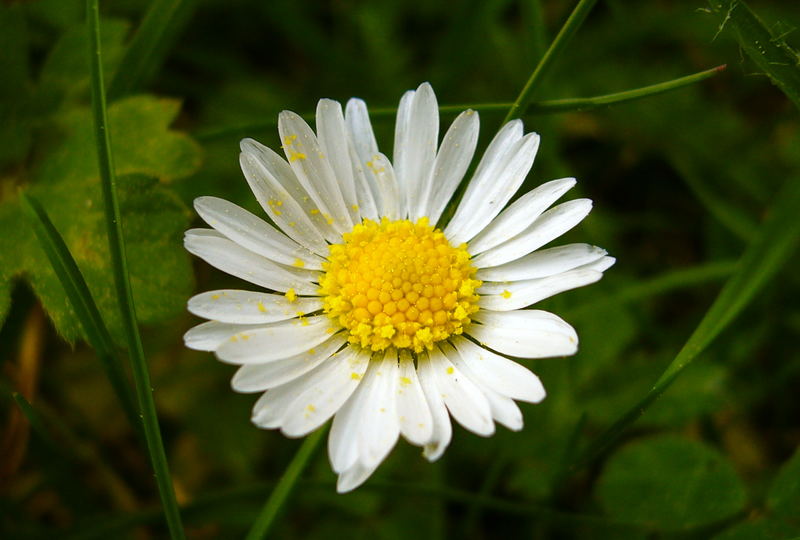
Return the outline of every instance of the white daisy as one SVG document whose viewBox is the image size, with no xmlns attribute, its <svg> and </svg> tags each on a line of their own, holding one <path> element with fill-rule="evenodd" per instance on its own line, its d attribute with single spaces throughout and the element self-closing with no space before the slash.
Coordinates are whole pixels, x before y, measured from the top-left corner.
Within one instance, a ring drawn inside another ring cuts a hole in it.
<svg viewBox="0 0 800 540">
<path fill-rule="evenodd" d="M 225 200 L 208 196 L 195 199 L 195 210 L 213 229 L 187 230 L 185 248 L 217 268 L 269 291 L 219 290 L 196 295 L 189 302 L 189 311 L 210 321 L 196 326 L 184 336 L 187 347 L 214 352 L 221 361 L 241 365 L 231 384 L 237 392 L 263 392 L 253 408 L 252 421 L 261 428 L 279 428 L 288 437 L 303 437 L 334 417 L 327 448 L 340 492 L 352 490 L 366 480 L 389 453 L 401 435 L 433 462 L 443 454 L 451 439 L 450 415 L 466 429 L 484 437 L 493 434 L 495 421 L 514 431 L 523 428 L 522 415 L 514 400 L 539 403 L 546 394 L 536 375 L 507 357 L 532 358 L 572 355 L 578 350 L 575 329 L 553 313 L 525 308 L 556 293 L 596 282 L 615 261 L 603 249 L 582 243 L 538 250 L 579 223 L 591 210 L 591 200 L 577 199 L 547 209 L 576 183 L 571 177 L 545 183 L 506 206 L 528 174 L 540 143 L 537 133 L 524 134 L 521 120 L 508 122 L 490 142 L 449 222 L 441 219 L 474 156 L 479 130 L 478 114 L 470 109 L 458 116 L 439 143 L 438 105 L 432 87 L 426 83 L 402 96 L 397 115 L 393 162 L 379 151 L 364 101 L 351 98 L 344 112 L 338 102 L 322 99 L 316 110 L 316 135 L 299 115 L 285 110 L 278 118 L 285 159 L 250 138 L 241 142 L 240 164 L 250 186 L 272 224 Z"/>
</svg>

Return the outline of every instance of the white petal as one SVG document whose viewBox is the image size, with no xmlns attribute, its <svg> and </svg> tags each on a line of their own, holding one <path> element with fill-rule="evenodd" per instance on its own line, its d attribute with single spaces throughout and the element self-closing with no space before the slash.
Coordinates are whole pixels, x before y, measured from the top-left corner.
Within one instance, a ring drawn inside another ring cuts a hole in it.
<svg viewBox="0 0 800 540">
<path fill-rule="evenodd" d="M 403 148 L 395 148 L 394 166 L 398 182 L 405 187 L 408 217 L 413 221 L 424 216 L 427 209 L 425 203 L 430 197 L 432 191 L 431 186 L 433 169 L 438 143 L 439 119 L 438 104 L 432 88 L 429 83 L 423 83 L 417 89 L 413 96 L 408 115 L 408 124 Z"/>
<path fill-rule="evenodd" d="M 290 111 L 282 111 L 279 116 L 278 126 L 285 153 L 291 167 L 300 183 L 317 206 L 322 214 L 336 231 L 341 234 L 352 229 L 353 223 L 344 201 L 342 191 L 326 156 L 322 153 L 315 134 L 304 120 L 298 115 Z"/>
<path fill-rule="evenodd" d="M 283 417 L 297 394 L 306 382 L 306 377 L 300 377 L 288 383 L 265 392 L 256 402 L 252 410 L 251 421 L 257 426 L 264 429 L 270 429 L 280 427 Z"/>
<path fill-rule="evenodd" d="M 599 259 L 588 264 L 584 265 L 579 268 L 584 269 L 588 269 L 593 270 L 599 272 L 603 272 L 615 264 L 617 258 L 606 256 Z"/>
<path fill-rule="evenodd" d="M 213 351 L 223 343 L 239 332 L 250 327 L 237 324 L 232 324 L 213 321 L 210 321 L 200 324 L 192 328 L 184 334 L 184 338 L 185 346 L 191 349 L 205 351 Z"/>
<path fill-rule="evenodd" d="M 316 215 L 310 213 L 315 209 L 308 195 L 293 195 L 264 164 L 265 156 L 271 156 L 275 153 L 265 147 L 260 155 L 251 152 L 257 142 L 245 139 L 242 143 L 243 149 L 248 149 L 240 154 L 240 165 L 247 181 L 256 198 L 269 217 L 288 236 L 317 254 L 325 256 L 329 253 L 325 238 L 333 241 L 339 238 L 326 223 L 322 222 L 322 218 L 318 211 Z M 274 162 L 284 161 L 275 155 Z M 285 164 L 289 174 L 294 178 L 290 168 Z M 280 166 L 272 168 L 280 170 Z M 298 183 L 296 189 L 301 189 Z"/>
<path fill-rule="evenodd" d="M 229 323 L 240 324 L 259 324 L 275 322 L 297 317 L 299 312 L 306 314 L 322 309 L 322 303 L 319 298 L 311 297 L 297 297 L 295 301 L 290 301 L 283 295 L 237 290 L 216 290 L 199 294 L 191 298 L 188 302 L 188 310 L 195 315 L 208 319 Z"/>
<path fill-rule="evenodd" d="M 316 270 L 322 270 L 322 259 L 286 236 L 258 217 L 238 206 L 223 199 L 212 197 L 200 197 L 194 200 L 194 207 L 204 221 L 231 240 L 248 249 L 273 261 L 287 265 Z"/>
<path fill-rule="evenodd" d="M 220 361 L 236 364 L 263 363 L 290 357 L 301 353 L 326 341 L 338 329 L 331 319 L 324 315 L 306 318 L 302 320 L 296 319 L 250 328 L 240 326 L 240 332 L 233 335 L 215 351 Z"/>
<path fill-rule="evenodd" d="M 592 205 L 591 201 L 587 199 L 577 199 L 559 205 L 549 210 L 540 216 L 524 231 L 513 238 L 477 256 L 473 261 L 473 265 L 479 268 L 497 266 L 517 259 L 532 252 L 568 231 L 584 219 L 591 209 Z"/>
<path fill-rule="evenodd" d="M 323 362 L 329 359 L 333 353 L 337 352 L 345 342 L 345 336 L 340 333 L 325 342 L 302 353 L 283 359 L 273 361 L 263 364 L 245 364 L 238 369 L 232 380 L 232 388 L 236 391 L 244 393 L 259 392 L 282 385 L 295 379 L 310 371 Z"/>
<path fill-rule="evenodd" d="M 457 350 L 460 361 L 468 367 L 470 372 L 485 386 L 497 393 L 514 399 L 533 403 L 537 403 L 543 400 L 546 394 L 543 386 L 538 377 L 523 366 L 515 362 L 477 345 L 471 341 L 461 336 L 456 336 L 450 340 Z"/>
<path fill-rule="evenodd" d="M 594 270 L 582 269 L 576 269 L 559 274 L 538 279 L 510 282 L 485 282 L 478 290 L 480 297 L 478 304 L 482 309 L 497 311 L 509 311 L 523 308 L 559 293 L 593 283 L 601 279 L 603 274 Z"/>
<path fill-rule="evenodd" d="M 482 324 L 471 324 L 465 331 L 480 343 L 500 353 L 522 358 L 537 358 L 572 355 L 577 351 L 578 339 L 573 327 L 555 315 L 541 310 L 523 310 L 504 312 L 480 310 L 472 315 L 473 320 Z"/>
<path fill-rule="evenodd" d="M 351 395 L 358 385 L 369 363 L 370 353 L 348 347 L 312 371 L 308 375 L 296 380 L 305 380 L 305 385 L 286 410 L 281 427 L 282 433 L 289 437 L 302 437 L 317 428 L 333 416 Z"/>
<path fill-rule="evenodd" d="M 518 147 L 523 135 L 522 130 L 522 122 L 518 119 L 506 124 L 495 136 L 482 157 L 453 217 L 445 230 L 446 234 L 456 245 L 466 241 L 480 230 L 463 235 L 462 231 L 472 220 L 473 215 L 487 202 L 483 194 L 487 193 L 513 157 L 512 151 Z"/>
<path fill-rule="evenodd" d="M 351 165 L 355 179 L 357 202 L 360 214 L 363 218 L 367 218 L 376 221 L 380 221 L 380 215 L 378 211 L 378 188 L 376 184 L 375 175 L 366 170 L 366 164 L 370 159 L 362 160 L 352 146 L 349 147 L 350 153 Z"/>
<path fill-rule="evenodd" d="M 337 493 L 346 493 L 358 487 L 371 476 L 377 467 L 377 465 L 370 467 L 365 466 L 360 463 L 355 463 L 348 469 L 340 474 L 337 481 Z"/>
<path fill-rule="evenodd" d="M 361 219 L 356 192 L 356 186 L 351 161 L 350 150 L 348 142 L 349 139 L 341 106 L 338 102 L 327 99 L 323 99 L 318 102 L 316 114 L 316 126 L 320 149 L 329 162 L 342 193 L 345 205 L 353 223 L 359 223 Z"/>
<path fill-rule="evenodd" d="M 373 360 L 364 378 L 364 383 L 368 389 L 368 397 L 361 402 L 360 423 L 358 432 L 359 444 L 359 462 L 367 468 L 374 467 L 383 461 L 396 443 L 400 432 L 397 413 L 397 388 L 399 381 L 397 355 L 395 349 L 390 349 L 382 360 Z"/>
<path fill-rule="evenodd" d="M 540 215 L 571 188 L 577 181 L 573 178 L 564 178 L 546 183 L 527 193 L 506 208 L 484 229 L 469 243 L 469 251 L 474 256 L 512 238 L 525 229 Z"/>
<path fill-rule="evenodd" d="M 429 442 L 433 434 L 433 419 L 420 383 L 412 357 L 407 350 L 401 350 L 399 361 L 397 409 L 399 425 L 402 434 L 412 445 L 423 446 Z"/>
<path fill-rule="evenodd" d="M 341 473 L 352 467 L 359 460 L 359 440 L 358 436 L 361 420 L 361 413 L 364 406 L 363 402 L 371 394 L 363 379 L 354 392 L 334 416 L 328 442 L 328 454 L 334 472 Z"/>
<path fill-rule="evenodd" d="M 477 143 L 479 130 L 479 116 L 477 112 L 468 110 L 461 113 L 455 120 L 445 135 L 434 162 L 431 194 L 427 201 L 422 201 L 425 210 L 423 214 L 430 218 L 430 225 L 436 225 L 446 206 L 452 197 L 465 174 L 473 157 Z"/>
<path fill-rule="evenodd" d="M 408 183 L 400 180 L 405 173 L 402 170 L 410 160 L 407 155 L 410 148 L 411 110 L 416 91 L 408 91 L 403 94 L 399 103 L 396 116 L 394 142 L 393 157 L 393 167 L 400 197 L 399 204 L 400 215 L 397 219 L 407 217 Z"/>
<path fill-rule="evenodd" d="M 523 421 L 522 414 L 515 402 L 511 398 L 496 392 L 486 385 L 480 376 L 476 375 L 461 358 L 460 354 L 453 352 L 448 354 L 448 357 L 460 372 L 475 384 L 487 400 L 491 413 L 493 419 L 513 431 L 518 431 L 522 429 L 523 425 Z"/>
<path fill-rule="evenodd" d="M 607 253 L 604 249 L 586 244 L 570 244 L 533 252 L 523 257 L 502 265 L 478 270 L 475 278 L 484 281 L 513 281 L 542 278 L 571 270 L 604 258 Z"/>
<path fill-rule="evenodd" d="M 471 182 L 469 187 L 475 186 L 473 190 L 468 189 L 454 216 L 461 225 L 458 229 L 447 227 L 453 235 L 451 241 L 456 245 L 470 240 L 484 229 L 501 211 L 523 183 L 532 165 L 539 146 L 539 135 L 530 132 L 512 146 L 501 169 L 497 171 L 496 176 L 490 179 L 482 178 Z"/>
<path fill-rule="evenodd" d="M 346 105 L 345 116 L 345 121 L 355 150 L 361 161 L 365 162 L 370 160 L 374 154 L 378 153 L 378 147 L 368 114 L 366 103 L 362 99 L 353 98 L 348 101 Z"/>
<path fill-rule="evenodd" d="M 401 219 L 404 215 L 405 202 L 403 199 L 403 191 L 397 180 L 392 164 L 386 156 L 378 152 L 367 162 L 364 171 L 365 175 L 372 178 L 371 182 L 376 188 L 378 196 L 376 202 L 378 206 L 378 213 L 380 217 L 386 217 L 392 220 Z"/>
<path fill-rule="evenodd" d="M 441 457 L 449 444 L 452 436 L 452 428 L 447 410 L 444 403 L 441 392 L 438 386 L 429 355 L 425 352 L 418 355 L 418 375 L 433 421 L 433 432 L 430 440 L 423 449 L 423 456 L 430 461 L 435 461 Z"/>
<path fill-rule="evenodd" d="M 214 267 L 229 274 L 252 283 L 272 290 L 284 292 L 294 288 L 297 294 L 316 295 L 319 287 L 308 280 L 311 276 L 308 271 L 301 271 L 295 268 L 279 265 L 242 247 L 230 240 L 221 236 L 215 237 L 206 231 L 198 235 L 197 230 L 188 230 L 184 239 L 184 246 L 191 253 L 201 258 Z"/>
<path fill-rule="evenodd" d="M 482 392 L 465 376 L 455 367 L 448 357 L 448 353 L 455 354 L 451 347 L 445 343 L 442 349 L 430 352 L 431 370 L 436 378 L 438 388 L 450 413 L 464 428 L 482 436 L 491 436 L 494 432 L 494 426 L 488 402 Z"/>
</svg>

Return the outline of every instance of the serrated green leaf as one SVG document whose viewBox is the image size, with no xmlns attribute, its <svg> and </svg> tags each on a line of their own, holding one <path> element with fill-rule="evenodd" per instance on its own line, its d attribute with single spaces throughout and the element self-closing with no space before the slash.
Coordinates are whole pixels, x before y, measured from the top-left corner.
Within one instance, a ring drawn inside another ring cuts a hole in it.
<svg viewBox="0 0 800 540">
<path fill-rule="evenodd" d="M 732 466 L 725 457 L 706 445 L 671 435 L 665 435 L 634 442 L 612 456 L 599 479 L 596 494 L 606 512 L 614 518 L 667 531 L 683 530 L 724 520 L 742 510 L 746 501 L 744 487 Z"/>
<path fill-rule="evenodd" d="M 766 26 L 743 0 L 728 0 L 724 2 L 712 0 L 711 5 L 713 10 L 721 14 L 723 18 L 720 27 L 720 32 L 729 26 L 733 29 L 738 43 L 756 65 L 763 70 L 774 84 L 779 87 L 796 106 L 800 109 L 800 54 L 789 46 L 782 35 L 778 35 Z"/>
<path fill-rule="evenodd" d="M 119 181 L 120 198 L 134 294 L 139 318 L 144 322 L 154 322 L 179 313 L 193 285 L 190 261 L 181 248 L 181 237 L 191 218 L 189 210 L 163 182 L 191 174 L 200 163 L 199 148 L 190 138 L 168 128 L 180 108 L 178 102 L 146 96 L 137 96 L 117 103 L 109 109 Z M 87 281 L 104 319 L 115 337 L 120 336 L 120 319 L 110 268 L 90 111 L 82 108 L 69 111 L 58 118 L 57 129 L 67 135 L 61 143 L 53 146 L 33 173 L 34 180 L 29 190 L 47 209 L 56 227 L 61 233 Z M 0 274 L 5 282 L 13 276 L 25 274 L 60 333 L 69 341 L 81 336 L 80 327 L 57 279 L 27 226 L 23 225 L 17 200 L 13 198 L 0 204 L 0 228 L 18 233 L 0 237 Z"/>
</svg>

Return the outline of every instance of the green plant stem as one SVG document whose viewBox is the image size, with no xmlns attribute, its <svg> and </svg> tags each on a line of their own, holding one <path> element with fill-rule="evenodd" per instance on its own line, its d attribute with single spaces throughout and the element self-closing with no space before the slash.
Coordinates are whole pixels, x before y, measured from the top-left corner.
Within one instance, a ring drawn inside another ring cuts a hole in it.
<svg viewBox="0 0 800 540">
<path fill-rule="evenodd" d="M 523 114 L 547 114 L 589 110 L 641 99 L 678 89 L 702 81 L 723 71 L 727 67 L 723 65 L 683 77 L 639 88 L 599 96 L 540 101 L 529 104 Z M 277 111 L 271 119 L 261 122 L 207 129 L 194 134 L 195 138 L 206 141 L 233 135 L 244 135 L 277 127 Z M 472 104 L 463 104 L 443 105 L 439 107 L 439 112 L 444 115 L 457 114 L 467 109 L 471 109 L 486 113 L 496 113 L 509 110 L 513 103 L 474 103 Z M 394 117 L 397 111 L 397 107 L 380 107 L 370 109 L 370 118 L 375 119 Z M 305 113 L 300 116 L 309 121 L 314 120 L 316 113 Z"/>
<path fill-rule="evenodd" d="M 538 88 L 539 84 L 546 73 L 575 34 L 595 4 L 597 0 L 580 0 L 555 38 L 534 69 L 519 95 L 509 109 L 504 119 L 503 124 L 521 115 L 533 98 L 533 94 Z"/>
<path fill-rule="evenodd" d="M 778 270 L 794 251 L 800 239 L 800 221 L 796 218 L 800 207 L 800 179 L 789 179 L 780 190 L 764 222 L 741 258 L 734 273 L 729 279 L 693 333 L 648 393 L 633 407 L 627 411 L 595 440 L 573 463 L 570 468 L 573 472 L 590 463 L 605 452 L 629 426 L 633 424 L 667 389 L 691 362 L 710 345 L 713 341 L 750 302 L 761 288 Z"/>
<path fill-rule="evenodd" d="M 530 104 L 524 112 L 530 113 L 550 113 L 589 110 L 623 102 L 629 102 L 675 90 L 701 81 L 711 77 L 725 70 L 728 65 L 721 65 L 713 68 L 675 79 L 635 89 L 598 96 L 583 98 L 571 98 L 545 101 Z"/>
<path fill-rule="evenodd" d="M 104 201 L 104 211 L 115 284 L 139 405 L 147 447 L 171 537 L 177 540 L 185 537 L 161 436 L 148 370 L 138 329 L 132 291 L 128 272 L 123 233 L 108 126 L 105 90 L 101 63 L 100 18 L 98 0 L 86 0 L 89 39 L 92 99 L 92 103 L 97 149 L 97 155 Z"/>
<path fill-rule="evenodd" d="M 81 272 L 62 237 L 39 202 L 33 197 L 23 192 L 20 196 L 21 206 L 33 229 L 81 324 L 89 343 L 95 351 L 120 402 L 134 429 L 139 430 L 141 426 L 130 385 L 116 355 L 113 341 Z"/>
<path fill-rule="evenodd" d="M 297 483 L 302 472 L 304 470 L 327 431 L 325 428 L 319 428 L 305 439 L 268 498 L 247 535 L 245 540 L 259 540 L 265 538 L 280 511 Z"/>
</svg>

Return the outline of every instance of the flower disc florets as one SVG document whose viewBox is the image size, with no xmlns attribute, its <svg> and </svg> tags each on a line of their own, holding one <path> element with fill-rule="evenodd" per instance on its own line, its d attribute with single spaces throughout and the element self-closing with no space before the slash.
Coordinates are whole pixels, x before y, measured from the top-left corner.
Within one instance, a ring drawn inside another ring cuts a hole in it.
<svg viewBox="0 0 800 540">
<path fill-rule="evenodd" d="M 452 247 L 441 231 L 429 225 L 426 217 L 414 223 L 408 220 L 391 221 L 385 218 L 379 224 L 368 219 L 355 226 L 351 232 L 343 235 L 343 244 L 330 245 L 330 253 L 320 283 L 325 312 L 349 331 L 349 342 L 377 352 L 392 347 L 420 352 L 425 349 L 432 349 L 434 343 L 462 333 L 472 314 L 478 309 L 476 289 L 482 284 L 473 278 L 475 271 L 465 246 Z"/>
</svg>

